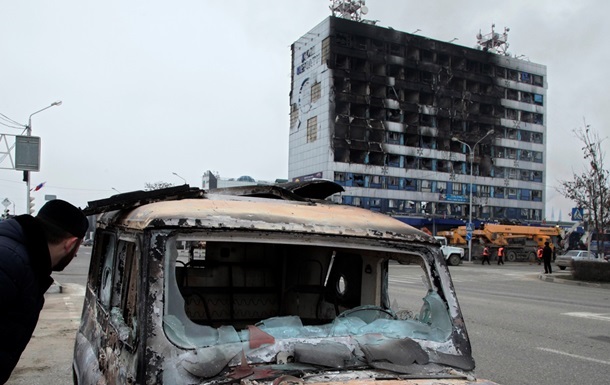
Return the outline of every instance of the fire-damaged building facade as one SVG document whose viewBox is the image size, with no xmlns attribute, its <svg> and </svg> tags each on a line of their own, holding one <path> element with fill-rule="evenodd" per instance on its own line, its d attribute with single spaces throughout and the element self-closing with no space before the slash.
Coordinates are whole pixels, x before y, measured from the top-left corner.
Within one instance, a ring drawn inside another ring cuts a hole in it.
<svg viewBox="0 0 610 385">
<path fill-rule="evenodd" d="M 488 41 L 479 34 L 479 48 L 469 48 L 364 22 L 331 16 L 301 37 L 292 46 L 292 83 L 290 96 L 289 179 L 296 181 L 315 177 L 328 179 L 343 185 L 346 191 L 335 199 L 345 203 L 406 218 L 466 219 L 469 215 L 470 189 L 472 183 L 473 218 L 480 220 L 540 221 L 544 219 L 546 144 L 546 66 L 519 59 L 485 45 Z M 491 39 L 506 38 L 492 29 Z"/>
</svg>

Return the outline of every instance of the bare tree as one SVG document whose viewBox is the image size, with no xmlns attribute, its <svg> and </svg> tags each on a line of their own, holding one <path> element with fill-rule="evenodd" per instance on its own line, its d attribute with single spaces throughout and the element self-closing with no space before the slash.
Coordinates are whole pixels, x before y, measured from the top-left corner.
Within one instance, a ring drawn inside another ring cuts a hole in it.
<svg viewBox="0 0 610 385">
<path fill-rule="evenodd" d="M 172 183 L 164 182 L 160 182 L 162 181 L 158 182 L 150 183 L 145 183 L 145 191 L 148 191 L 161 189 L 171 187 L 174 185 Z"/>
<path fill-rule="evenodd" d="M 604 162 L 605 154 L 602 150 L 602 142 L 606 139 L 601 139 L 598 133 L 590 130 L 590 126 L 584 122 L 584 126 L 573 131 L 575 135 L 584 145 L 582 149 L 584 158 L 588 165 L 581 174 L 573 173 L 573 180 L 560 181 L 561 185 L 558 190 L 562 195 L 576 203 L 577 207 L 582 208 L 588 212 L 589 230 L 591 235 L 593 229 L 597 235 L 597 248 L 598 252 L 602 251 L 605 238 L 605 233 L 610 224 L 610 171 L 604 168 Z"/>
</svg>

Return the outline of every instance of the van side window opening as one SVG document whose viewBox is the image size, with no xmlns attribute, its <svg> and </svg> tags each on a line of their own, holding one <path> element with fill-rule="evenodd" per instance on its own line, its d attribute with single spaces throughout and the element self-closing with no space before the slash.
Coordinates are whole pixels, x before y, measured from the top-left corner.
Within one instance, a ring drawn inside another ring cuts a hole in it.
<svg viewBox="0 0 610 385">
<path fill-rule="evenodd" d="M 109 309 L 112 292 L 113 279 L 115 275 L 114 270 L 114 259 L 116 244 L 116 237 L 112 234 L 104 234 L 103 236 L 101 256 L 103 258 L 103 262 L 99 277 L 98 292 L 98 296 L 99 300 L 105 309 Z"/>
<path fill-rule="evenodd" d="M 362 335 L 376 327 L 386 331 L 388 337 L 423 337 L 440 342 L 448 339 L 452 329 L 450 316 L 439 295 L 430 289 L 422 258 L 416 255 L 289 243 L 233 242 L 209 239 L 191 239 L 186 242 L 168 238 L 166 248 L 166 277 L 164 329 L 172 342 L 182 347 L 202 347 L 248 340 L 250 327 L 255 326 L 276 338 L 293 337 L 317 337 Z M 412 282 L 400 278 L 404 269 L 415 273 L 418 278 Z M 194 251 L 189 245 L 198 245 Z"/>
<path fill-rule="evenodd" d="M 135 337 L 137 322 L 137 286 L 139 269 L 138 268 L 138 259 L 136 253 L 136 243 L 129 241 L 120 240 L 117 249 L 114 287 L 112 297 L 111 320 L 120 332 L 122 340 L 131 345 L 133 344 Z"/>
</svg>

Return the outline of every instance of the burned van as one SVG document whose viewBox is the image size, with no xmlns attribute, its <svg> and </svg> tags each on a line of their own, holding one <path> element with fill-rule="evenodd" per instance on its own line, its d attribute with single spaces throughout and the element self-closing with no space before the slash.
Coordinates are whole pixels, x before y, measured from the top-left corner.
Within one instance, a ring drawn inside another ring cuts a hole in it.
<svg viewBox="0 0 610 385">
<path fill-rule="evenodd" d="M 76 384 L 308 384 L 349 382 L 355 385 L 383 379 L 405 384 L 455 384 L 492 383 L 475 379 L 470 344 L 445 260 L 434 238 L 388 216 L 320 199 L 342 187 L 329 182 L 304 185 L 266 186 L 205 192 L 186 186 L 155 191 L 121 194 L 102 201 L 89 202 L 88 213 L 98 213 L 98 218 L 81 324 L 77 334 L 73 366 Z"/>
</svg>

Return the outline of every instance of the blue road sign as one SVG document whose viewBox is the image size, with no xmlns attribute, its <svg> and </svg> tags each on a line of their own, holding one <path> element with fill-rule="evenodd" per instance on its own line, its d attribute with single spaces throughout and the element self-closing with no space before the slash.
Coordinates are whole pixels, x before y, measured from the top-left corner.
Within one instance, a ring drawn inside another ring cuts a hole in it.
<svg viewBox="0 0 610 385">
<path fill-rule="evenodd" d="M 469 241 L 472 239 L 472 232 L 467 232 L 466 236 L 466 240 Z"/>
<path fill-rule="evenodd" d="M 584 209 L 582 208 L 572 208 L 571 217 L 571 219 L 575 221 L 579 221 L 583 220 L 584 216 Z"/>
<path fill-rule="evenodd" d="M 470 222 L 466 224 L 466 228 L 467 232 L 472 232 L 473 230 L 473 224 L 474 223 Z"/>
</svg>

